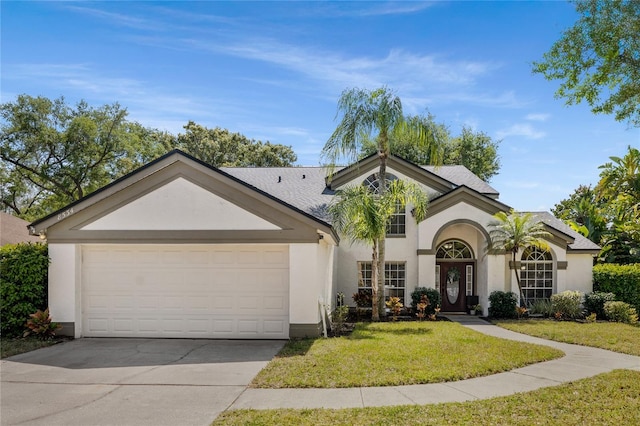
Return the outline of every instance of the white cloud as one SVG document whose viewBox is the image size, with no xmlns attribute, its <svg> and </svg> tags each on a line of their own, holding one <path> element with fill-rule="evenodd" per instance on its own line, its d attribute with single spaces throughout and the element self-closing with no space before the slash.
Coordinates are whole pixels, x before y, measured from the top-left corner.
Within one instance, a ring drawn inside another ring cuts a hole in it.
<svg viewBox="0 0 640 426">
<path fill-rule="evenodd" d="M 539 139 L 545 137 L 546 133 L 542 131 L 536 129 L 528 123 L 519 123 L 511 125 L 509 128 L 502 129 L 496 132 L 496 137 L 499 139 L 503 139 L 511 136 L 524 137 L 528 139 Z"/>
<path fill-rule="evenodd" d="M 530 113 L 532 114 L 528 114 L 525 118 L 526 120 L 535 121 L 539 121 L 543 122 L 548 120 L 550 118 L 550 114 L 542 113 Z"/>
</svg>

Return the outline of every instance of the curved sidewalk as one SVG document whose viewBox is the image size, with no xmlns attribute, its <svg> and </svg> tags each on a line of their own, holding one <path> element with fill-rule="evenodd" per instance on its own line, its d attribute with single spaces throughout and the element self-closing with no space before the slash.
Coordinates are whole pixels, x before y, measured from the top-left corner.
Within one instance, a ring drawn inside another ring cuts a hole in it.
<svg viewBox="0 0 640 426">
<path fill-rule="evenodd" d="M 640 371 L 640 357 L 617 353 L 601 349 L 550 341 L 510 331 L 488 323 L 476 317 L 460 315 L 448 318 L 469 328 L 495 337 L 549 346 L 562 350 L 566 355 L 559 359 L 535 364 L 498 374 L 459 381 L 431 384 L 382 387 L 341 388 L 333 389 L 258 389 L 248 388 L 226 409 L 323 408 L 346 408 L 440 403 L 445 402 L 460 402 L 509 395 L 516 393 L 529 391 L 589 377 L 617 369 L 632 369 Z"/>
</svg>

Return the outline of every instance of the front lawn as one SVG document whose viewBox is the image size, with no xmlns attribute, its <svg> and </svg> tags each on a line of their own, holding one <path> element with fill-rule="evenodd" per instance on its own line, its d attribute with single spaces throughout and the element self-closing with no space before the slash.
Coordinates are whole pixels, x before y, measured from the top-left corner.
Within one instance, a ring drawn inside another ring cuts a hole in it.
<svg viewBox="0 0 640 426">
<path fill-rule="evenodd" d="M 453 381 L 488 375 L 563 356 L 563 352 L 547 347 L 500 339 L 479 333 L 452 322 L 359 323 L 351 335 L 338 338 L 322 339 L 308 339 L 289 342 L 277 356 L 255 377 L 252 386 L 264 388 L 336 388 L 368 386 L 389 386 Z"/>
<path fill-rule="evenodd" d="M 315 409 L 241 410 L 224 412 L 213 422 L 213 426 L 230 425 L 397 425 L 439 425 L 443 424 L 486 425 L 627 425 L 640 424 L 640 371 L 618 370 L 612 372 L 554 387 L 543 388 L 539 390 L 486 400 L 458 403 L 349 409 Z"/>
<path fill-rule="evenodd" d="M 543 320 L 525 320 L 521 321 L 494 321 L 495 325 L 514 331 L 542 338 L 556 341 L 600 348 L 632 355 L 640 356 L 640 327 L 627 324 L 607 322 L 589 323 L 582 323 L 567 321 Z"/>
<path fill-rule="evenodd" d="M 41 340 L 34 336 L 30 336 L 26 338 L 10 338 L 4 337 L 0 338 L 0 358 L 3 359 L 12 356 L 42 348 L 54 345 L 64 340 L 64 338 L 58 338 L 50 340 Z"/>
</svg>

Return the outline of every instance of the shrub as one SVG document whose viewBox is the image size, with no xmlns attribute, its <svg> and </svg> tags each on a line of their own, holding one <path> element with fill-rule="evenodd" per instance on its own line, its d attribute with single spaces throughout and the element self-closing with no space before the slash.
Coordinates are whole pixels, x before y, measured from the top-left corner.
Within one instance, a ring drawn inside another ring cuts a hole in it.
<svg viewBox="0 0 640 426">
<path fill-rule="evenodd" d="M 49 259 L 46 245 L 39 243 L 34 244 L 28 243 L 6 245 L 0 248 L 0 316 L 2 320 L 0 324 L 0 331 L 3 337 L 15 337 L 23 334 L 25 324 L 34 311 L 47 309 L 47 288 Z"/>
<path fill-rule="evenodd" d="M 63 327 L 57 323 L 52 322 L 48 308 L 43 311 L 39 310 L 30 315 L 30 319 L 27 321 L 26 326 L 28 329 L 23 336 L 26 337 L 31 334 L 35 334 L 39 339 L 44 340 L 52 339 L 55 335 L 58 329 Z"/>
<path fill-rule="evenodd" d="M 349 313 L 349 305 L 343 305 L 337 307 L 331 314 L 331 324 L 334 335 L 339 336 L 343 332 L 345 327 L 345 323 Z"/>
<path fill-rule="evenodd" d="M 635 309 L 626 302 L 616 301 L 609 301 L 604 304 L 604 310 L 607 317 L 610 321 L 626 323 L 636 323 L 638 320 L 638 316 Z"/>
<path fill-rule="evenodd" d="M 615 301 L 615 294 L 611 293 L 603 292 L 594 292 L 586 295 L 585 297 L 584 306 L 587 314 L 593 313 L 597 315 L 595 316 L 600 319 L 605 319 L 606 315 L 604 311 L 604 304 L 609 301 Z"/>
<path fill-rule="evenodd" d="M 354 293 L 352 297 L 357 307 L 363 308 L 366 307 L 372 307 L 372 291 L 367 289 L 359 289 L 358 292 Z"/>
<path fill-rule="evenodd" d="M 403 305 L 400 301 L 400 297 L 390 297 L 388 301 L 385 302 L 386 306 L 390 309 L 393 314 L 393 321 L 397 321 L 397 319 L 403 307 Z"/>
<path fill-rule="evenodd" d="M 489 316 L 495 318 L 514 318 L 517 314 L 516 312 L 517 298 L 516 294 L 512 292 L 494 291 L 489 296 Z"/>
<path fill-rule="evenodd" d="M 540 314 L 545 317 L 549 317 L 553 316 L 555 312 L 553 310 L 552 304 L 550 299 L 536 299 L 530 306 L 529 310 L 530 314 Z"/>
<path fill-rule="evenodd" d="M 437 290 L 429 288 L 423 287 L 417 287 L 411 294 L 412 303 L 412 307 L 417 310 L 418 305 L 421 301 L 423 295 L 425 295 L 429 302 L 425 309 L 424 313 L 428 316 L 436 314 L 436 310 L 435 309 L 439 307 L 441 303 L 441 295 Z"/>
<path fill-rule="evenodd" d="M 623 301 L 633 306 L 636 310 L 636 312 L 640 312 L 640 264 L 619 265 L 615 264 L 600 264 L 593 267 L 594 291 L 607 292 L 614 293 L 618 301 Z"/>
<path fill-rule="evenodd" d="M 582 316 L 582 306 L 583 294 L 578 291 L 572 291 L 568 290 L 557 294 L 553 294 L 551 297 L 552 309 L 556 314 L 560 314 L 562 318 L 567 318 L 574 319 Z"/>
</svg>

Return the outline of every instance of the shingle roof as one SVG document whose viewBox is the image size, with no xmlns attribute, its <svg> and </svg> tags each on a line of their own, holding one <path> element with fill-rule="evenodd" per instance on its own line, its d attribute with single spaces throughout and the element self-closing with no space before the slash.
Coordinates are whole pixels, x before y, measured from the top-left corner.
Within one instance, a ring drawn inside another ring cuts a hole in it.
<svg viewBox="0 0 640 426">
<path fill-rule="evenodd" d="M 326 208 L 335 192 L 327 188 L 325 178 L 328 171 L 323 167 L 292 167 L 246 168 L 222 167 L 221 170 L 306 212 L 322 220 L 328 220 Z M 427 165 L 425 169 L 459 186 L 465 185 L 478 192 L 490 196 L 497 197 L 498 192 L 463 166 L 443 166 L 436 168 Z"/>
<path fill-rule="evenodd" d="M 464 185 L 480 193 L 491 196 L 498 196 L 499 192 L 492 187 L 469 170 L 465 166 L 459 165 L 446 165 L 438 167 L 428 166 L 423 166 L 421 167 L 459 186 Z"/>
<path fill-rule="evenodd" d="M 568 246 L 573 250 L 592 250 L 596 251 L 601 250 L 599 246 L 579 233 L 575 231 L 561 220 L 557 218 L 548 212 L 530 212 L 534 218 L 563 233 L 573 238 L 574 242 Z"/>
</svg>

